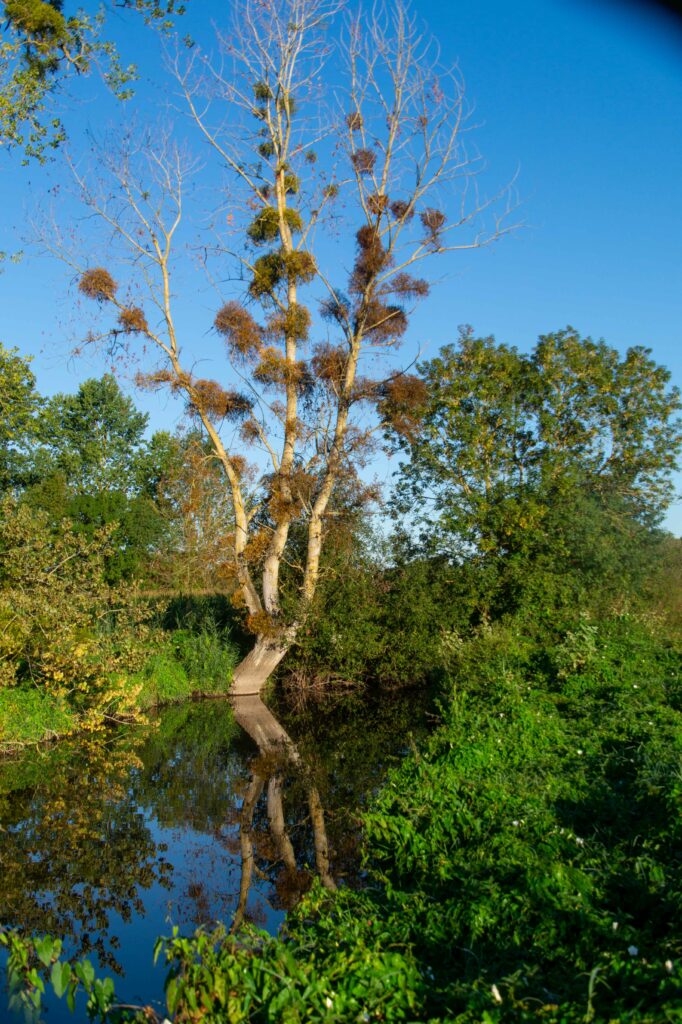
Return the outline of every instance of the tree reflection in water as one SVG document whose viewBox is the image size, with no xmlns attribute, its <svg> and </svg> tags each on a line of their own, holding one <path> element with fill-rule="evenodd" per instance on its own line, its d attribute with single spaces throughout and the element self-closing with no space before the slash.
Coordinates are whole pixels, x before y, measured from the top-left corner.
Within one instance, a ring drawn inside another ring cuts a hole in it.
<svg viewBox="0 0 682 1024">
<path fill-rule="evenodd" d="M 47 752 L 39 752 L 19 765 L 2 764 L 0 777 L 0 922 L 32 932 L 46 932 L 65 937 L 79 953 L 97 952 L 100 963 L 121 972 L 116 955 L 117 937 L 109 935 L 111 916 L 116 913 L 124 923 L 145 912 L 141 892 L 156 884 L 168 889 L 172 867 L 165 857 L 166 847 L 155 842 L 130 786 L 130 778 L 141 766 L 133 743 L 116 738 L 91 737 L 65 743 Z"/>
<path fill-rule="evenodd" d="M 96 953 L 101 965 L 126 974 L 120 992 L 145 1001 L 156 996 L 161 977 L 153 975 L 150 964 L 153 935 L 168 933 L 173 923 L 185 931 L 223 919 L 237 927 L 245 918 L 275 930 L 318 873 L 325 886 L 362 884 L 358 869 L 359 809 L 380 780 L 388 762 L 401 754 L 418 712 L 412 695 L 378 706 L 355 701 L 335 710 L 285 716 L 286 728 L 258 698 L 241 698 L 230 715 L 227 705 L 216 700 L 166 709 L 154 724 L 65 741 L 44 751 L 31 751 L 22 759 L 0 763 L 0 923 L 34 932 L 49 932 L 66 938 L 69 954 Z"/>
<path fill-rule="evenodd" d="M 245 696 L 234 699 L 233 706 L 236 721 L 259 747 L 259 757 L 252 763 L 252 778 L 243 800 L 239 817 L 239 830 L 241 861 L 241 874 L 239 898 L 232 924 L 234 932 L 244 920 L 258 850 L 274 871 L 273 888 L 281 905 L 288 909 L 309 887 L 312 878 L 307 867 L 299 867 L 287 828 L 284 810 L 283 791 L 285 773 L 293 771 L 304 779 L 315 854 L 316 869 L 324 886 L 331 889 L 337 888 L 330 874 L 329 848 L 323 810 L 318 790 L 302 762 L 297 748 L 284 728 L 258 696 Z M 254 824 L 255 810 L 267 784 L 266 804 L 269 835 L 264 836 L 265 842 L 258 843 L 258 831 Z"/>
</svg>

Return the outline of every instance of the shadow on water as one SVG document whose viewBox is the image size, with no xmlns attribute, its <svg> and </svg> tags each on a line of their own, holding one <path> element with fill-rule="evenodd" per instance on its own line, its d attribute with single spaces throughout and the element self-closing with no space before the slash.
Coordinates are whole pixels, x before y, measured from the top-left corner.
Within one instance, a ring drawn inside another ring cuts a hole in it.
<svg viewBox="0 0 682 1024">
<path fill-rule="evenodd" d="M 338 705 L 294 713 L 284 704 L 274 705 L 277 715 L 256 697 L 239 698 L 232 714 L 226 704 L 216 700 L 166 709 L 151 725 L 73 739 L 0 765 L 0 923 L 32 933 L 50 932 L 63 937 L 68 955 L 89 955 L 103 968 L 118 975 L 117 989 L 130 1001 L 159 1002 L 164 971 L 151 963 L 153 940 L 176 925 L 186 933 L 222 920 L 236 928 L 246 919 L 274 933 L 317 874 L 327 888 L 362 885 L 359 851 L 361 809 L 391 765 L 402 757 L 410 737 L 426 730 L 426 696 L 404 693 L 390 700 L 372 704 L 354 697 Z M 49 1000 L 47 1019 L 55 1024 L 73 1020 L 57 1000 Z"/>
</svg>

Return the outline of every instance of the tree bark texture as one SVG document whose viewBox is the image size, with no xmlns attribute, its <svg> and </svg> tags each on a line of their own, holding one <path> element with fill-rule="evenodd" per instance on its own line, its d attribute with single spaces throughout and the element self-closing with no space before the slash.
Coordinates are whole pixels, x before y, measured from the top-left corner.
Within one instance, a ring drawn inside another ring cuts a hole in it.
<svg viewBox="0 0 682 1024">
<path fill-rule="evenodd" d="M 276 638 L 258 637 L 254 647 L 235 669 L 230 693 L 231 697 L 257 696 L 261 694 L 266 682 L 285 656 L 289 645 Z"/>
</svg>

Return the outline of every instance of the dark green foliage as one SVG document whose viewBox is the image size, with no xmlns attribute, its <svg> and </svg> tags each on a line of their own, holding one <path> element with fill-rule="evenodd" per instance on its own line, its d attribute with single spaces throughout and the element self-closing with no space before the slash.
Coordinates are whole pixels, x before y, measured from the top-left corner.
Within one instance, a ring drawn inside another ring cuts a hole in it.
<svg viewBox="0 0 682 1024">
<path fill-rule="evenodd" d="M 273 97 L 272 91 L 269 85 L 265 82 L 258 81 L 254 84 L 253 89 L 255 98 L 257 102 L 264 104 Z"/>
<path fill-rule="evenodd" d="M 391 569 L 361 550 L 350 557 L 325 559 L 325 575 L 320 585 L 310 620 L 297 638 L 297 644 L 288 657 L 284 670 L 307 680 L 337 679 L 387 687 L 407 687 L 424 684 L 439 677 L 446 668 L 439 644 L 444 631 L 466 628 L 468 607 L 462 574 L 441 559 L 426 560 L 406 557 Z"/>
<path fill-rule="evenodd" d="M 247 230 L 248 237 L 256 244 L 262 244 L 275 240 L 279 235 L 279 215 L 277 209 L 271 206 L 265 206 L 257 215 Z M 302 219 L 298 210 L 288 207 L 284 212 L 284 220 L 293 234 L 302 231 Z"/>
<path fill-rule="evenodd" d="M 450 639 L 452 682 L 444 692 L 442 722 L 436 733 L 393 772 L 365 818 L 367 889 L 329 893 L 316 886 L 288 917 L 285 933 L 273 938 L 248 927 L 235 936 L 198 934 L 192 940 L 175 934 L 162 945 L 170 969 L 166 989 L 169 1013 L 179 1021 L 201 1010 L 211 1020 L 447 1021 L 462 1024 L 622 1024 L 661 1024 L 678 1021 L 682 995 L 680 917 L 682 913 L 681 656 L 633 618 L 623 617 L 595 625 L 589 623 L 544 645 L 523 638 L 523 623 L 481 628 L 470 640 Z M 35 982 L 25 969 L 20 980 L 35 995 Z"/>
<path fill-rule="evenodd" d="M 278 237 L 279 231 L 279 216 L 275 207 L 270 206 L 266 206 L 261 209 L 247 230 L 248 237 L 256 244 L 262 244 L 273 240 Z"/>
<path fill-rule="evenodd" d="M 641 586 L 648 571 L 655 529 L 672 496 L 670 475 L 680 451 L 679 391 L 669 387 L 670 376 L 642 347 L 629 350 L 623 358 L 603 343 L 580 338 L 571 328 L 541 338 L 530 356 L 465 331 L 457 346 L 447 346 L 436 359 L 419 367 L 430 396 L 423 424 L 411 437 L 397 437 L 395 445 L 408 453 L 394 505 L 399 512 L 422 504 L 421 520 L 427 549 L 444 551 L 449 557 L 477 565 L 483 585 L 480 614 L 491 616 L 524 608 L 540 618 L 550 618 L 559 611 L 610 599 L 612 608 Z"/>
<path fill-rule="evenodd" d="M 317 272 L 317 270 L 314 258 L 308 253 L 300 250 L 296 250 L 283 255 L 284 268 L 289 279 L 297 283 L 308 283 L 313 280 Z"/>
<path fill-rule="evenodd" d="M 282 255 L 278 252 L 272 252 L 258 258 L 254 263 L 253 278 L 249 285 L 249 293 L 255 298 L 271 297 L 284 275 L 284 265 Z"/>
<path fill-rule="evenodd" d="M 367 821 L 369 846 L 395 903 L 397 936 L 411 943 L 434 972 L 432 1012 L 474 1024 L 488 1008 L 493 1020 L 582 1021 L 592 992 L 590 1020 L 665 1021 L 679 1002 L 681 988 L 678 961 L 682 949 L 676 923 L 682 908 L 679 762 L 680 754 L 680 659 L 633 620 L 624 619 L 568 635 L 551 649 L 528 651 L 510 642 L 514 630 L 500 637 L 485 631 L 457 651 L 458 673 L 443 727 L 419 757 L 407 760 Z M 501 1007 L 496 1010 L 491 985 L 501 993 Z M 531 667 L 545 661 L 547 674 Z"/>
<path fill-rule="evenodd" d="M 139 574 L 144 560 L 162 533 L 163 525 L 157 505 L 154 481 L 159 482 L 171 456 L 171 446 L 163 437 L 149 444 L 143 439 L 148 417 L 137 411 L 130 399 L 123 395 L 115 379 L 109 375 L 84 382 L 75 395 L 57 395 L 47 403 L 37 431 L 39 444 L 34 450 L 31 471 L 33 482 L 24 495 L 24 500 L 33 507 L 46 511 L 56 529 L 63 518 L 72 520 L 75 530 L 90 538 L 101 527 L 115 526 L 111 551 L 107 559 L 107 580 L 113 582 Z"/>
<path fill-rule="evenodd" d="M 679 761 L 680 757 L 680 659 L 633 620 L 624 619 L 566 637 L 545 651 L 510 643 L 514 628 L 500 638 L 486 631 L 458 650 L 459 673 L 440 730 L 393 774 L 366 820 L 368 864 L 382 887 L 365 893 L 330 896 L 317 889 L 289 919 L 284 941 L 261 938 L 257 956 L 229 943 L 219 961 L 246 1019 L 267 1020 L 308 984 L 322 987 L 322 979 L 311 973 L 310 957 L 333 985 L 329 1019 L 358 1020 L 337 977 L 356 977 L 358 959 L 369 967 L 376 989 L 362 991 L 362 1013 L 378 1016 L 379 985 L 391 970 L 380 954 L 397 952 L 410 995 L 398 986 L 387 1019 L 458 1021 L 462 1024 L 542 1020 L 559 1024 L 622 1021 L 652 1024 L 674 1020 L 682 995 L 679 960 L 682 949 L 676 923 L 682 910 Z M 202 937 L 197 947 L 172 941 L 168 949 L 184 984 L 194 986 L 196 1000 L 206 999 L 210 941 Z M 551 667 L 545 674 L 532 666 L 542 662 Z M 271 986 L 272 974 L 290 981 Z"/>
</svg>

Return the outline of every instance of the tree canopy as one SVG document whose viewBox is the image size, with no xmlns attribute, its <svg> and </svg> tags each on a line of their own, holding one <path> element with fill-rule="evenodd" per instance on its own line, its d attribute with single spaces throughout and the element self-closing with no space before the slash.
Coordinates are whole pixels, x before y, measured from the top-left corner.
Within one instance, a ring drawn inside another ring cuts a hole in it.
<svg viewBox="0 0 682 1024">
<path fill-rule="evenodd" d="M 578 577 L 584 589 L 592 581 L 627 577 L 626 561 L 634 571 L 639 544 L 659 522 L 673 495 L 671 473 L 676 466 L 682 440 L 679 389 L 670 387 L 670 373 L 652 359 L 650 349 L 633 347 L 622 356 L 604 342 L 580 337 L 573 328 L 542 336 L 528 355 L 465 329 L 457 344 L 446 346 L 436 358 L 419 366 L 428 397 L 421 429 L 408 439 L 396 436 L 395 443 L 408 457 L 401 467 L 395 508 L 407 512 L 415 507 L 430 546 L 463 560 L 472 558 L 497 573 L 503 566 L 507 585 L 518 593 L 543 570 L 551 574 L 561 591 Z"/>
</svg>

